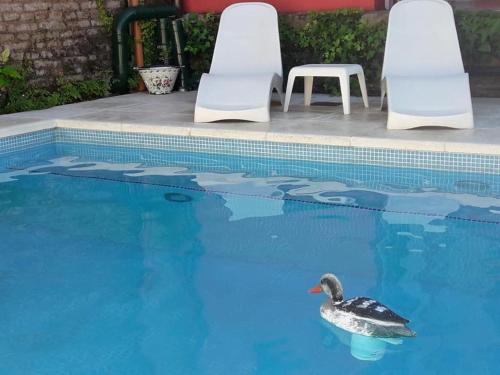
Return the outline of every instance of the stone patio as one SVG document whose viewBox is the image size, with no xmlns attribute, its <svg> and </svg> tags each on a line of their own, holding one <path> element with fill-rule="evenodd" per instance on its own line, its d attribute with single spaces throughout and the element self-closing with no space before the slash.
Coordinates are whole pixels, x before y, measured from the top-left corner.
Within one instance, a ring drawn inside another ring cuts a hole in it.
<svg viewBox="0 0 500 375">
<path fill-rule="evenodd" d="M 289 112 L 283 113 L 278 103 L 273 103 L 271 123 L 223 122 L 204 124 L 193 124 L 193 112 L 196 92 L 179 92 L 165 96 L 156 96 L 143 93 L 137 93 L 51 108 L 46 110 L 26 112 L 0 116 L 0 137 L 8 136 L 53 127 L 79 128 L 114 131 L 156 133 L 160 134 L 241 139 L 282 142 L 323 144 L 345 146 L 454 152 L 481 154 L 500 155 L 500 98 L 474 98 L 475 130 L 459 130 L 439 128 L 423 128 L 412 130 L 386 130 L 386 113 L 378 110 L 379 98 L 370 98 L 370 108 L 365 110 L 359 98 L 352 98 L 352 114 L 344 117 L 339 99 L 321 95 L 313 95 L 313 106 L 306 108 L 302 105 L 302 94 L 294 94 Z"/>
</svg>

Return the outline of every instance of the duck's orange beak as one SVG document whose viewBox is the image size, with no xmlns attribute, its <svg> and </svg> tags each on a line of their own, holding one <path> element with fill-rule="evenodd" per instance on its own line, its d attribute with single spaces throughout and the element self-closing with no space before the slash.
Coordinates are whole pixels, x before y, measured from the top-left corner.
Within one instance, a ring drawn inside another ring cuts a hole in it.
<svg viewBox="0 0 500 375">
<path fill-rule="evenodd" d="M 308 290 L 310 291 L 307 292 L 312 293 L 321 293 L 322 291 L 320 284 L 318 284 L 318 285 Z"/>
</svg>

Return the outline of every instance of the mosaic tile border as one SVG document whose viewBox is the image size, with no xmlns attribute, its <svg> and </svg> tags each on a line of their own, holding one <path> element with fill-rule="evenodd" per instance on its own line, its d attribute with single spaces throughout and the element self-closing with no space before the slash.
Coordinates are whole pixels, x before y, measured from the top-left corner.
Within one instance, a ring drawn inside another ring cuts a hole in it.
<svg viewBox="0 0 500 375">
<path fill-rule="evenodd" d="M 444 152 L 398 150 L 379 148 L 366 148 L 347 146 L 339 146 L 242 140 L 218 138 L 183 136 L 171 136 L 155 134 L 105 131 L 81 129 L 56 128 L 56 141 L 65 142 L 101 144 L 138 148 L 165 149 L 173 150 L 251 156 L 297 160 L 303 160 L 336 163 L 363 164 L 398 167 L 495 174 L 500 174 L 500 156 L 492 155 L 479 155 Z"/>
<path fill-rule="evenodd" d="M 0 155 L 2 154 L 19 151 L 30 148 L 52 143 L 55 142 L 55 133 L 54 128 L 42 130 L 4 137 L 0 137 Z"/>
<path fill-rule="evenodd" d="M 340 163 L 327 163 L 303 160 L 299 163 L 295 160 L 240 155 L 231 155 L 158 149 L 127 148 L 118 146 L 100 145 L 93 145 L 86 143 L 73 143 L 59 142 L 54 145 L 56 155 L 77 155 L 80 162 L 106 161 L 112 163 L 123 163 L 140 164 L 141 167 L 176 166 L 195 172 L 230 173 L 241 173 L 253 177 L 289 177 L 293 176 L 301 178 L 337 181 L 358 188 L 367 188 L 380 191 L 387 191 L 398 193 L 420 192 L 428 188 L 433 190 L 437 189 L 442 192 L 463 193 L 473 193 L 477 195 L 500 196 L 500 174 L 482 174 L 478 176 L 460 171 L 446 171 L 426 169 L 400 168 L 362 164 L 355 165 Z"/>
<path fill-rule="evenodd" d="M 480 155 L 446 152 L 400 150 L 376 148 L 288 143 L 187 136 L 173 136 L 145 133 L 122 132 L 66 128 L 53 128 L 0 139 L 0 154 L 6 153 L 53 142 L 60 142 L 83 143 L 138 148 L 142 148 L 236 155 L 296 160 L 303 160 L 333 163 L 362 164 L 392 167 L 426 169 L 463 172 L 500 174 L 500 155 Z"/>
</svg>

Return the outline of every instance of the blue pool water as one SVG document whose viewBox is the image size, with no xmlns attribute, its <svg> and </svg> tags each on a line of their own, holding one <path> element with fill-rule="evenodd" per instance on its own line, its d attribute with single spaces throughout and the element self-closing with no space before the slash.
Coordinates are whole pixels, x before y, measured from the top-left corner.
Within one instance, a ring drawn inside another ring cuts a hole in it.
<svg viewBox="0 0 500 375">
<path fill-rule="evenodd" d="M 57 143 L 0 158 L 0 374 L 444 374 L 491 374 L 499 372 L 500 336 L 500 176 L 264 159 Z M 361 295 L 376 298 L 410 320 L 418 337 L 389 342 L 352 335 L 321 322 L 319 307 L 325 297 L 306 293 L 325 272 L 335 272 L 343 283 L 346 298 Z"/>
</svg>

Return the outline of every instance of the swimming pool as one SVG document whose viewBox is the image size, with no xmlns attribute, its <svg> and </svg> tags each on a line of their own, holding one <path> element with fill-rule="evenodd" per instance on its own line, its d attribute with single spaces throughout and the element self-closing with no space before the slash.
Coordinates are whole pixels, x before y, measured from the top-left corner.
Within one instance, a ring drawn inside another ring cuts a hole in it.
<svg viewBox="0 0 500 375">
<path fill-rule="evenodd" d="M 338 373 L 389 374 L 456 373 L 495 373 L 500 352 L 500 175 L 482 174 L 229 155 L 179 151 L 168 151 L 49 141 L 39 146 L 2 155 L 0 165 L 0 318 L 0 374 L 313 374 Z M 359 338 L 322 322 L 318 310 L 324 298 L 306 293 L 324 272 L 335 272 L 342 280 L 346 297 L 361 295 L 373 297 L 409 319 L 418 337 L 395 342 Z"/>
</svg>

